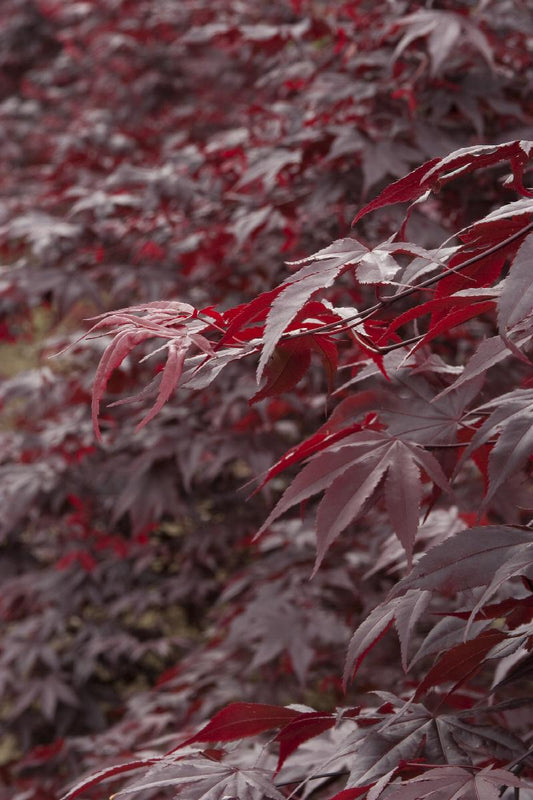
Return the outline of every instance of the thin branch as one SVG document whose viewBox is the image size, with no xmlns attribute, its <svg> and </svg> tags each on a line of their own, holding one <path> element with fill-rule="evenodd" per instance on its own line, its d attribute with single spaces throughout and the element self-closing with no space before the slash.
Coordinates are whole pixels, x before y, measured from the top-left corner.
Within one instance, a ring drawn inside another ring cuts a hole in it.
<svg viewBox="0 0 533 800">
<path fill-rule="evenodd" d="M 459 273 L 470 266 L 497 252 L 533 230 L 533 222 L 531 222 L 504 240 L 494 245 L 489 249 L 475 255 L 461 264 L 429 278 L 394 295 L 380 299 L 377 303 L 364 311 L 338 322 L 329 323 L 318 328 L 313 329 L 313 333 L 330 333 L 335 334 L 341 332 L 349 327 L 356 328 L 385 308 L 419 291 L 437 283 L 452 273 Z M 298 331 L 284 333 L 281 338 L 285 340 L 299 337 L 308 332 Z"/>
<path fill-rule="evenodd" d="M 529 756 L 533 755 L 533 745 L 520 756 L 516 758 L 508 764 L 506 765 L 506 769 L 510 771 L 520 771 L 516 768 L 522 768 L 524 762 Z"/>
<path fill-rule="evenodd" d="M 409 288 L 399 293 L 388 298 L 384 298 L 379 302 L 389 305 L 412 294 L 417 291 L 437 283 L 442 279 L 453 273 L 459 273 L 467 267 L 500 250 L 533 230 L 533 221 L 504 240 L 494 245 L 487 250 L 472 257 L 456 267 L 451 268 L 444 273 L 429 278 L 417 285 Z"/>
</svg>

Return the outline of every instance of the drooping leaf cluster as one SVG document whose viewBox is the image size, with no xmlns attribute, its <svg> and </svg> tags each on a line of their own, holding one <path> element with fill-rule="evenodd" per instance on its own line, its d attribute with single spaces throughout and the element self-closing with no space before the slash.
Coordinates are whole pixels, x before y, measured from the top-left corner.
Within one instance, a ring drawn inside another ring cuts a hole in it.
<svg viewBox="0 0 533 800">
<path fill-rule="evenodd" d="M 531 19 L 524 4 L 510 0 L 484 3 L 248 2 L 121 0 L 94 4 L 9 0 L 2 9 L 0 107 L 3 147 L 0 235 L 2 326 L 1 535 L 0 798 L 23 800 L 120 796 L 198 798 L 470 798 L 531 791 L 531 647 L 533 643 L 533 541 L 531 533 L 533 193 L 531 179 Z"/>
</svg>

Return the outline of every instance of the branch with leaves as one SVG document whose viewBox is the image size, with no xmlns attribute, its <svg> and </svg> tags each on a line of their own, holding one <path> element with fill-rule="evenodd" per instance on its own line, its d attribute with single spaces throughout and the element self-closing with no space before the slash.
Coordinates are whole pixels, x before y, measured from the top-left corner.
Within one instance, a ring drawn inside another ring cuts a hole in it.
<svg viewBox="0 0 533 800">
<path fill-rule="evenodd" d="M 429 250 L 405 240 L 406 224 L 388 240 L 371 250 L 355 238 L 345 238 L 289 266 L 298 268 L 276 288 L 225 312 L 168 301 L 114 312 L 98 319 L 88 336 L 115 335 L 102 357 L 94 385 L 93 410 L 96 432 L 99 405 L 109 378 L 136 346 L 154 338 L 163 338 L 167 359 L 159 377 L 156 402 L 137 427 L 142 428 L 168 403 L 176 386 L 199 391 L 209 385 L 229 363 L 258 354 L 257 380 L 262 383 L 250 404 L 294 390 L 308 372 L 313 353 L 322 359 L 330 392 L 334 387 L 341 354 L 336 336 L 347 334 L 346 363 L 356 363 L 355 376 L 334 391 L 339 400 L 328 420 L 307 439 L 293 447 L 264 474 L 260 488 L 298 462 L 305 462 L 255 536 L 268 535 L 283 514 L 322 493 L 315 520 L 317 551 L 313 576 L 340 535 L 368 519 L 380 507 L 405 557 L 406 574 L 357 627 L 348 648 L 343 682 L 348 685 L 390 628 L 397 629 L 403 668 L 408 675 L 420 661 L 431 666 L 403 696 L 383 693 L 378 708 L 348 708 L 327 713 L 284 706 L 236 703 L 217 713 L 205 726 L 160 759 L 124 765 L 117 770 L 149 769 L 125 791 L 195 785 L 200 792 L 182 796 L 211 796 L 210 792 L 241 792 L 240 796 L 282 797 L 279 788 L 303 784 L 348 776 L 346 786 L 332 800 L 346 800 L 360 796 L 414 798 L 422 791 L 439 797 L 493 796 L 502 785 L 523 789 L 530 785 L 513 773 L 515 765 L 532 768 L 529 745 L 493 719 L 488 727 L 483 721 L 491 704 L 482 706 L 512 673 L 531 661 L 533 605 L 531 591 L 497 600 L 502 588 L 533 575 L 533 542 L 529 526 L 486 524 L 447 532 L 425 552 L 421 535 L 424 505 L 426 517 L 449 496 L 471 458 L 486 482 L 478 514 L 489 512 L 509 481 L 527 469 L 533 446 L 530 385 L 476 404 L 488 369 L 511 357 L 526 369 L 532 335 L 533 295 L 529 278 L 533 253 L 533 199 L 522 181 L 533 143 L 518 141 L 500 145 L 466 148 L 423 165 L 384 190 L 354 218 L 396 202 L 417 204 L 462 174 L 510 162 L 513 175 L 506 184 L 527 197 L 499 208 L 455 234 L 456 243 Z M 255 737 L 278 727 L 273 741 L 279 752 L 276 771 L 235 761 L 231 750 L 204 751 L 202 743 L 219 744 Z M 497 334 L 470 342 L 470 354 L 460 366 L 449 365 L 429 346 L 478 319 L 492 319 Z M 303 780 L 285 774 L 285 761 L 317 736 L 326 753 Z M 460 610 L 440 611 L 441 619 L 420 639 L 418 632 L 434 598 L 460 594 L 465 596 Z M 363 310 L 335 305 L 330 298 L 354 287 L 363 294 L 373 286 L 380 299 Z M 386 386 L 378 390 L 357 390 L 365 375 L 380 375 Z M 501 665 L 492 688 L 475 680 L 495 664 Z M 397 332 L 417 324 L 428 317 L 426 332 L 401 338 Z M 406 308 L 405 300 L 423 296 L 431 288 L 432 298 Z M 85 780 L 64 797 L 70 800 L 88 788 Z M 381 296 L 386 286 L 397 287 L 396 294 Z M 403 394 L 401 404 L 395 403 L 392 392 Z M 119 774 L 111 768 L 97 779 Z M 328 756 L 327 733 L 334 746 Z"/>
</svg>

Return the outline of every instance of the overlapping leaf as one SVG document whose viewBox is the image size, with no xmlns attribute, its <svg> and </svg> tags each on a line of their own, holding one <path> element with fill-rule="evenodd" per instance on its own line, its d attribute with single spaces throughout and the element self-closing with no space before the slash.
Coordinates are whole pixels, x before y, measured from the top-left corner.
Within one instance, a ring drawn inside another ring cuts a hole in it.
<svg viewBox="0 0 533 800">
<path fill-rule="evenodd" d="M 519 576 L 523 576 L 533 581 L 533 542 L 519 549 L 496 570 L 492 578 L 479 598 L 470 615 L 470 621 L 474 619 L 479 610 L 489 602 L 501 586 L 513 578 Z M 517 608 L 520 602 L 516 601 Z"/>
<path fill-rule="evenodd" d="M 489 488 L 483 502 L 483 508 L 487 506 L 498 490 L 515 473 L 522 469 L 533 451 L 533 389 L 521 389 L 502 395 L 496 400 L 478 407 L 474 413 L 483 415 L 492 412 L 473 436 L 461 459 L 461 464 L 477 449 L 496 436 L 498 437 L 490 453 L 488 465 Z"/>
<path fill-rule="evenodd" d="M 281 336 L 304 305 L 316 291 L 327 288 L 332 285 L 336 278 L 351 265 L 359 262 L 368 249 L 354 239 L 343 239 L 305 260 L 307 263 L 298 271 L 283 282 L 279 294 L 275 297 L 267 317 L 265 326 L 262 351 L 258 366 L 257 375 L 259 380 Z"/>
<path fill-rule="evenodd" d="M 389 708 L 384 720 L 370 729 L 367 735 L 357 737 L 353 745 L 353 764 L 347 784 L 350 787 L 363 786 L 374 782 L 399 765 L 421 758 L 431 764 L 447 764 L 454 765 L 468 763 L 474 754 L 492 749 L 503 758 L 510 759 L 523 756 L 526 750 L 524 743 L 517 737 L 497 726 L 474 725 L 462 719 L 460 714 L 432 712 L 420 702 Z M 394 697 L 389 705 L 396 704 Z"/>
<path fill-rule="evenodd" d="M 447 480 L 435 458 L 429 453 L 416 446 L 377 432 L 368 431 L 353 434 L 325 448 L 313 456 L 285 492 L 259 531 L 258 535 L 287 510 L 321 491 L 326 491 L 318 508 L 316 520 L 317 534 L 317 554 L 315 572 L 332 543 L 347 526 L 361 515 L 366 504 L 384 478 L 384 491 L 390 520 L 410 560 L 418 526 L 418 519 L 422 496 L 420 469 L 424 470 L 439 488 L 445 491 L 449 489 Z"/>
<path fill-rule="evenodd" d="M 485 339 L 480 342 L 476 350 L 466 364 L 458 378 L 436 396 L 434 401 L 437 401 L 445 395 L 462 387 L 474 379 L 481 377 L 483 378 L 487 370 L 503 361 L 511 356 L 512 352 L 504 339 L 500 336 L 493 336 Z M 528 334 L 519 339 L 516 343 L 519 347 L 524 344 L 532 337 Z"/>
<path fill-rule="evenodd" d="M 445 397 L 435 397 L 433 387 L 423 376 L 400 372 L 393 383 L 397 389 L 389 402 L 389 407 L 382 412 L 381 417 L 387 422 L 389 434 L 426 446 L 444 444 L 448 445 L 457 441 L 458 425 L 465 415 L 465 409 L 477 395 L 481 387 L 482 379 L 478 377 L 452 391 Z"/>
<path fill-rule="evenodd" d="M 160 378 L 159 388 L 155 404 L 138 426 L 142 427 L 158 413 L 170 397 L 180 378 L 187 352 L 193 345 L 205 352 L 209 352 L 211 348 L 207 341 L 200 333 L 210 326 L 196 318 L 196 311 L 190 304 L 169 301 L 146 304 L 103 315 L 90 330 L 88 335 L 98 335 L 101 330 L 111 329 L 114 337 L 103 353 L 94 380 L 92 403 L 92 416 L 94 429 L 97 437 L 101 438 L 98 421 L 100 403 L 111 375 L 117 369 L 136 346 L 149 339 L 160 338 L 166 340 L 167 360 Z"/>
<path fill-rule="evenodd" d="M 453 691 L 477 673 L 486 661 L 487 654 L 497 645 L 505 639 L 505 633 L 495 630 L 487 630 L 480 633 L 480 635 L 468 641 L 460 643 L 450 648 L 437 660 L 416 689 L 415 698 L 419 698 L 432 687 L 443 684 L 453 683 Z"/>
<path fill-rule="evenodd" d="M 400 24 L 405 31 L 394 52 L 394 58 L 397 59 L 412 42 L 419 38 L 427 38 L 427 45 L 431 61 L 431 71 L 433 75 L 444 71 L 446 63 L 456 48 L 470 45 L 473 49 L 478 51 L 492 66 L 492 52 L 488 41 L 482 32 L 467 19 L 461 15 L 445 11 L 424 9 L 404 16 Z"/>
<path fill-rule="evenodd" d="M 424 690 L 434 678 L 457 675 L 468 674 L 491 649 L 496 642 L 483 638 L 486 625 L 471 623 L 477 612 L 503 583 L 517 575 L 529 575 L 532 569 L 533 536 L 530 531 L 502 526 L 488 526 L 465 530 L 448 538 L 428 551 L 415 566 L 410 574 L 400 581 L 391 592 L 389 598 L 375 608 L 356 630 L 349 645 L 344 675 L 345 682 L 351 679 L 368 653 L 395 623 L 400 637 L 403 666 L 407 668 L 407 656 L 409 641 L 417 621 L 429 603 L 431 591 L 448 595 L 487 584 L 487 575 L 495 576 L 471 613 L 469 626 L 453 622 L 438 636 L 448 649 L 444 657 L 444 670 L 437 664 L 423 686 Z M 415 658 L 435 652 L 437 643 L 429 636 Z M 469 635 L 474 638 L 461 644 L 460 640 Z"/>
<path fill-rule="evenodd" d="M 80 781 L 62 796 L 61 800 L 72 800 L 84 793 L 93 786 L 104 780 L 109 779 L 119 775 L 145 768 L 159 761 L 159 757 L 152 759 L 145 759 L 128 762 L 103 769 Z"/>
<path fill-rule="evenodd" d="M 498 304 L 498 322 L 501 335 L 505 336 L 509 329 L 533 312 L 533 286 L 532 275 L 533 253 L 533 235 L 529 235 L 522 243 L 514 259 L 508 274 L 504 281 Z"/>
<path fill-rule="evenodd" d="M 501 794 L 502 787 L 513 787 L 517 789 L 529 789 L 531 785 L 508 770 L 488 766 L 481 769 L 469 769 L 463 766 L 440 766 L 433 767 L 422 774 L 403 782 L 399 785 L 391 785 L 385 796 L 390 800 L 453 800 L 496 800 Z"/>
<path fill-rule="evenodd" d="M 173 788 L 178 797 L 188 800 L 219 800 L 224 797 L 237 797 L 241 800 L 262 800 L 266 797 L 276 800 L 283 800 L 283 795 L 276 789 L 271 780 L 271 772 L 259 767 L 240 767 L 218 761 L 199 755 L 177 759 L 172 763 L 163 763 L 151 769 L 141 778 L 137 779 L 113 796 L 117 797 L 128 796 L 154 789 Z"/>
<path fill-rule="evenodd" d="M 181 745 L 182 746 L 198 742 L 225 742 L 250 736 L 268 730 L 285 725 L 299 716 L 299 712 L 289 708 L 256 703 L 233 703 L 220 711 L 196 734 Z"/>
<path fill-rule="evenodd" d="M 338 721 L 338 714 L 333 712 L 325 712 L 311 711 L 301 713 L 292 721 L 287 724 L 278 734 L 276 738 L 280 746 L 277 772 L 281 769 L 285 761 L 300 745 L 309 740 L 316 737 L 335 726 Z M 344 711 L 343 718 L 355 718 L 358 713 L 358 708 Z"/>
<path fill-rule="evenodd" d="M 344 682 L 346 683 L 354 676 L 363 660 L 391 627 L 395 623 L 400 636 L 402 663 L 406 670 L 410 639 L 417 621 L 425 609 L 430 599 L 430 593 L 416 589 L 408 592 L 403 596 L 381 604 L 374 609 L 359 626 L 353 635 L 349 645 L 344 672 Z"/>
<path fill-rule="evenodd" d="M 533 142 L 525 141 L 515 141 L 492 146 L 486 145 L 462 148 L 443 158 L 432 159 L 384 189 L 379 196 L 359 210 L 353 221 L 353 225 L 367 213 L 391 204 L 417 200 L 433 188 L 440 187 L 462 175 L 481 167 L 485 167 L 509 160 L 513 171 L 513 180 L 508 184 L 525 195 L 529 192 L 524 188 L 522 180 L 524 169 L 530 157 Z"/>
<path fill-rule="evenodd" d="M 315 607 L 305 588 L 294 583 L 289 591 L 281 580 L 272 580 L 254 590 L 253 599 L 249 598 L 246 606 L 230 623 L 227 640 L 228 646 L 240 650 L 246 641 L 246 649 L 252 653 L 247 670 L 253 671 L 286 656 L 290 658 L 291 668 L 300 683 L 304 685 L 316 652 L 322 647 L 343 646 L 349 631 L 340 619 L 325 608 Z"/>
<path fill-rule="evenodd" d="M 493 575 L 502 565 L 512 559 L 525 548 L 531 545 L 533 534 L 530 530 L 508 526 L 489 525 L 482 527 L 474 527 L 455 534 L 426 553 L 415 566 L 410 574 L 404 578 L 393 588 L 390 598 L 400 597 L 411 589 L 429 590 L 451 595 L 464 590 L 486 585 L 488 575 Z"/>
</svg>

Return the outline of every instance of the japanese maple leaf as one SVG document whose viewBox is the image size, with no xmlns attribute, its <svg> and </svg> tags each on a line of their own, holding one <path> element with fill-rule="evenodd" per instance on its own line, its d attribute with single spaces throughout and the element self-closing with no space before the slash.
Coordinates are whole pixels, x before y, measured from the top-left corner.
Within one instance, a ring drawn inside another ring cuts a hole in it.
<svg viewBox="0 0 533 800">
<path fill-rule="evenodd" d="M 286 148 L 279 148 L 275 149 L 259 149 L 253 154 L 252 158 L 253 162 L 234 188 L 238 191 L 254 181 L 259 180 L 263 181 L 266 188 L 272 188 L 276 180 L 279 173 L 287 166 L 298 165 L 301 160 L 301 154 L 296 151 L 292 151 Z"/>
<path fill-rule="evenodd" d="M 516 576 L 524 576 L 530 578 L 533 574 L 533 542 L 520 548 L 501 564 L 479 598 L 470 615 L 469 626 L 474 619 L 477 613 L 496 593 L 501 586 Z"/>
<path fill-rule="evenodd" d="M 390 598 L 402 596 L 411 589 L 437 591 L 450 596 L 460 591 L 486 585 L 488 576 L 492 575 L 507 562 L 513 562 L 520 552 L 531 547 L 533 540 L 533 532 L 527 529 L 509 526 L 486 525 L 467 529 L 449 537 L 443 542 L 430 549 L 415 566 L 410 574 L 397 583 L 391 592 Z"/>
<path fill-rule="evenodd" d="M 533 147 L 533 141 L 513 141 L 495 145 L 481 145 L 459 149 L 442 158 L 435 158 L 418 167 L 407 175 L 386 187 L 379 195 L 359 210 L 352 223 L 353 225 L 367 213 L 390 204 L 416 201 L 429 195 L 431 190 L 437 189 L 460 176 L 479 168 L 497 164 L 509 159 L 513 174 L 507 185 L 514 188 L 522 194 L 531 196 L 530 191 L 524 187 L 522 180 L 524 168 L 529 160 Z"/>
<path fill-rule="evenodd" d="M 315 654 L 315 645 L 325 644 L 329 645 L 338 644 L 346 640 L 347 630 L 343 623 L 331 613 L 323 609 L 312 607 L 308 598 L 298 585 L 291 587 L 291 591 L 287 590 L 280 581 L 271 581 L 258 589 L 256 596 L 232 622 L 227 639 L 229 645 L 241 647 L 244 641 L 248 642 L 248 646 L 253 652 L 250 669 L 256 669 L 286 653 L 290 656 L 292 667 L 300 683 L 304 684 L 307 672 Z"/>
<path fill-rule="evenodd" d="M 131 784 L 114 795 L 120 797 L 152 789 L 174 788 L 184 800 L 218 800 L 225 797 L 243 800 L 262 800 L 266 797 L 276 800 L 283 800 L 283 795 L 278 791 L 270 780 L 272 772 L 258 767 L 243 768 L 219 762 L 199 754 L 171 761 L 163 761 L 149 770 L 142 778 L 134 780 Z"/>
<path fill-rule="evenodd" d="M 159 387 L 154 405 L 139 424 L 138 429 L 144 427 L 161 409 L 168 400 L 181 377 L 186 356 L 190 348 L 194 346 L 205 353 L 211 353 L 211 346 L 201 333 L 210 327 L 209 323 L 201 321 L 196 317 L 196 311 L 190 304 L 170 301 L 161 301 L 136 306 L 101 315 L 86 336 L 91 337 L 105 335 L 101 332 L 109 328 L 114 337 L 104 351 L 95 375 L 92 400 L 92 415 L 93 425 L 97 438 L 101 439 L 98 419 L 100 404 L 108 382 L 114 370 L 118 368 L 135 347 L 141 343 L 154 338 L 162 338 L 165 342 L 162 349 L 167 349 L 167 359 L 159 378 Z"/>
<path fill-rule="evenodd" d="M 498 335 L 484 339 L 479 344 L 476 350 L 466 364 L 458 378 L 451 384 L 439 393 L 433 400 L 437 401 L 450 392 L 454 391 L 476 378 L 483 378 L 487 370 L 504 360 L 510 357 L 513 353 L 509 346 L 509 337 L 504 338 Z M 520 323 L 514 329 L 517 335 L 514 343 L 515 348 L 523 346 L 532 338 L 530 332 L 525 332 Z"/>
<path fill-rule="evenodd" d="M 298 271 L 286 279 L 281 285 L 279 293 L 274 299 L 266 320 L 263 339 L 264 343 L 257 370 L 257 378 L 260 380 L 264 370 L 280 338 L 301 309 L 314 293 L 332 285 L 336 278 L 352 265 L 359 262 L 368 251 L 366 247 L 355 239 L 342 239 L 307 258 L 296 262 L 289 262 L 295 265 L 305 264 Z"/>
<path fill-rule="evenodd" d="M 394 598 L 378 605 L 364 620 L 355 631 L 350 642 L 347 655 L 344 676 L 345 683 L 354 676 L 358 668 L 368 653 L 381 639 L 394 623 L 400 636 L 402 666 L 407 670 L 407 656 L 411 635 L 414 631 L 416 623 L 429 603 L 431 597 L 429 592 L 416 589 L 408 592 L 400 598 Z"/>
<path fill-rule="evenodd" d="M 449 491 L 448 482 L 439 464 L 433 456 L 415 445 L 374 431 L 361 431 L 325 448 L 313 456 L 285 492 L 258 532 L 258 536 L 276 519 L 291 507 L 322 491 L 325 495 L 318 507 L 316 519 L 317 545 L 316 571 L 328 549 L 342 531 L 362 514 L 366 503 L 376 491 L 379 485 L 383 483 L 386 506 L 392 526 L 410 560 L 418 526 L 422 492 L 420 469 L 422 468 L 441 489 Z"/>
<path fill-rule="evenodd" d="M 533 262 L 533 234 L 531 234 L 522 243 L 514 259 L 508 274 L 503 283 L 498 305 L 498 323 L 501 335 L 505 336 L 508 330 L 521 320 L 533 313 L 533 283 L 531 279 L 531 266 Z"/>
<path fill-rule="evenodd" d="M 431 61 L 431 71 L 433 75 L 438 74 L 446 64 L 455 49 L 468 43 L 475 49 L 492 65 L 492 51 L 488 41 L 482 32 L 467 19 L 463 16 L 446 11 L 436 10 L 419 10 L 400 19 L 396 24 L 405 28 L 405 33 L 396 48 L 393 58 L 397 59 L 412 42 L 419 38 L 427 38 L 427 45 Z"/>
<path fill-rule="evenodd" d="M 460 766 L 443 766 L 433 767 L 422 774 L 415 777 L 398 785 L 390 785 L 386 795 L 388 800 L 457 800 L 498 800 L 501 796 L 503 787 L 507 786 L 511 787 L 528 789 L 532 786 L 508 770 L 496 768 L 490 765 L 481 769 L 477 769 Z"/>
<path fill-rule="evenodd" d="M 467 638 L 481 635 L 485 626 L 472 622 L 477 612 L 504 582 L 517 575 L 529 575 L 533 565 L 533 537 L 531 532 L 507 526 L 487 526 L 465 530 L 449 537 L 423 555 L 410 574 L 397 583 L 386 600 L 376 606 L 355 631 L 349 645 L 344 675 L 345 682 L 351 679 L 368 653 L 394 624 L 400 637 L 402 664 L 406 670 L 409 643 L 416 623 L 428 605 L 432 591 L 448 594 L 487 585 L 487 575 L 495 575 L 471 613 L 469 625 L 452 623 L 439 632 L 440 642 L 443 648 L 451 648 Z M 465 658 L 483 656 L 488 650 L 483 651 L 483 643 L 480 639 L 478 650 L 474 644 L 461 655 Z M 435 651 L 438 642 L 429 637 L 415 658 Z"/>
<path fill-rule="evenodd" d="M 393 384 L 397 389 L 390 402 L 391 408 L 384 411 L 381 416 L 387 421 L 389 433 L 419 444 L 429 446 L 433 444 L 449 444 L 457 441 L 458 427 L 464 415 L 464 409 L 479 392 L 483 379 L 480 375 L 450 393 L 445 397 L 436 398 L 432 386 L 422 376 L 402 371 L 396 375 Z"/>
<path fill-rule="evenodd" d="M 489 457 L 488 466 L 489 487 L 481 508 L 486 507 L 497 491 L 511 475 L 522 469 L 533 451 L 533 389 L 515 389 L 514 391 L 500 396 L 495 400 L 478 407 L 473 413 L 482 415 L 491 411 L 489 416 L 473 436 L 460 462 L 459 466 L 477 449 L 494 437 L 498 437 Z"/>
<path fill-rule="evenodd" d="M 430 763 L 447 764 L 467 763 L 480 753 L 488 752 L 508 760 L 523 756 L 527 747 L 518 737 L 496 725 L 475 725 L 465 721 L 460 713 L 438 713 L 427 708 L 422 703 L 400 704 L 392 694 L 387 704 L 388 708 L 383 720 L 371 727 L 365 735 L 354 736 L 352 765 L 347 787 L 364 786 L 377 780 L 403 762 L 422 757 Z"/>
</svg>

